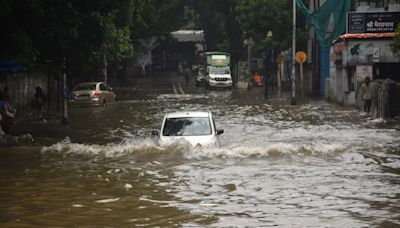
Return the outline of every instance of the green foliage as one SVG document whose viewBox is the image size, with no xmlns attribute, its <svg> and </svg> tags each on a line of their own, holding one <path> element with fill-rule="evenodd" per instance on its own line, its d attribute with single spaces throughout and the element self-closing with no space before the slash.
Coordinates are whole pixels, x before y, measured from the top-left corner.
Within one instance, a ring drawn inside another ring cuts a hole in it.
<svg viewBox="0 0 400 228">
<path fill-rule="evenodd" d="M 395 32 L 395 36 L 393 41 L 390 44 L 392 50 L 396 55 L 400 55 L 400 24 L 399 24 Z"/>
<path fill-rule="evenodd" d="M 278 40 L 281 42 L 273 42 L 272 44 L 280 48 L 284 49 L 290 46 L 291 30 L 291 22 L 290 7 L 291 9 L 290 1 L 284 0 L 239 0 L 236 6 L 236 10 L 238 16 L 238 20 L 244 31 L 253 37 L 256 45 L 264 45 L 267 32 L 272 31 L 274 40 Z"/>
<path fill-rule="evenodd" d="M 43 64 L 49 59 L 54 64 L 62 65 L 63 58 L 67 58 L 67 69 L 74 75 L 98 74 L 98 70 L 103 64 L 105 56 L 108 63 L 117 66 L 122 63 L 134 53 L 134 45 L 138 40 L 164 34 L 181 23 L 180 10 L 184 2 L 180 0 L 165 1 L 159 0 L 122 0 L 118 1 L 108 0 L 95 0 L 91 1 L 69 0 L 19 1 L 7 0 L 0 0 L 0 22 L 4 32 L 3 36 L 4 40 L 0 45 L 0 60 L 16 59 L 20 63 L 26 66 L 31 66 Z"/>
<path fill-rule="evenodd" d="M 98 18 L 101 28 L 102 39 L 101 42 L 101 48 L 99 52 L 93 51 L 100 60 L 105 57 L 110 60 L 117 61 L 125 57 L 130 57 L 133 52 L 133 48 L 132 43 L 130 38 L 131 32 L 129 26 L 127 25 L 120 27 L 117 26 L 115 22 L 116 18 L 116 12 L 108 14 L 104 16 L 98 14 L 93 17 Z"/>
<path fill-rule="evenodd" d="M 264 50 L 267 46 L 271 46 L 273 49 L 282 50 L 286 50 L 291 47 L 292 31 L 292 0 L 238 0 L 236 3 L 236 12 L 239 23 L 244 31 L 252 37 L 255 43 L 255 50 Z M 305 19 L 302 15 L 298 15 L 297 24 L 298 29 L 297 32 L 298 39 L 300 44 L 305 43 L 306 33 L 304 29 Z M 272 31 L 273 37 L 268 39 L 266 36 L 268 31 Z"/>
<path fill-rule="evenodd" d="M 208 49 L 230 52 L 233 59 L 237 60 L 243 52 L 243 37 L 244 31 L 252 35 L 255 42 L 255 50 L 261 52 L 267 47 L 284 50 L 291 46 L 291 0 L 185 0 L 94 0 L 90 1 L 72 0 L 46 0 L 38 1 L 0 0 L 0 25 L 4 42 L 0 42 L 0 60 L 15 59 L 25 66 L 45 64 L 46 60 L 51 60 L 54 65 L 61 65 L 63 59 L 67 57 L 67 67 L 70 74 L 76 76 L 98 74 L 106 59 L 112 68 L 119 68 L 134 52 L 139 40 L 157 36 L 164 36 L 175 30 L 183 28 L 192 29 L 204 29 Z M 306 33 L 299 29 L 298 36 L 300 40 L 306 39 Z M 270 29 L 273 33 L 272 39 L 265 36 Z"/>
</svg>

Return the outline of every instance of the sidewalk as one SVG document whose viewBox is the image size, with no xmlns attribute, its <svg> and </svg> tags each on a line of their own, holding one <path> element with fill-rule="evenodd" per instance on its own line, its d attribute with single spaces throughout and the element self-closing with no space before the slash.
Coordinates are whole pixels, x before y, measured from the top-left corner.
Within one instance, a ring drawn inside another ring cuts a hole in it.
<svg viewBox="0 0 400 228">
<path fill-rule="evenodd" d="M 38 143 L 37 140 L 40 140 L 40 145 L 46 145 L 50 140 L 50 136 L 60 136 L 56 138 L 62 138 L 66 136 L 66 132 L 69 128 L 69 125 L 65 125 L 62 123 L 63 117 L 63 102 L 61 99 L 57 102 L 57 96 L 53 96 L 50 98 L 50 109 L 48 109 L 48 103 L 45 104 L 43 111 L 44 121 L 36 121 L 33 109 L 29 107 L 19 108 L 17 111 L 15 122 L 11 129 L 11 134 L 6 137 L 0 137 L 0 147 L 4 146 L 27 145 L 33 145 Z M 124 82 L 109 82 L 113 87 L 120 88 L 136 86 L 140 85 L 141 81 L 146 79 L 144 78 L 128 78 L 128 80 Z"/>
<path fill-rule="evenodd" d="M 45 109 L 43 114 L 44 120 L 42 121 L 37 121 L 31 109 L 24 109 L 20 110 L 17 110 L 17 113 L 15 122 L 11 129 L 11 134 L 8 136 L 0 138 L 0 147 L 5 146 L 28 146 L 35 145 L 39 143 L 39 145 L 45 145 L 47 140 L 49 140 L 49 136 L 59 135 L 63 135 L 63 133 L 66 129 L 67 126 L 62 124 L 62 115 L 49 112 Z M 36 140 L 40 138 L 40 143 Z"/>
</svg>

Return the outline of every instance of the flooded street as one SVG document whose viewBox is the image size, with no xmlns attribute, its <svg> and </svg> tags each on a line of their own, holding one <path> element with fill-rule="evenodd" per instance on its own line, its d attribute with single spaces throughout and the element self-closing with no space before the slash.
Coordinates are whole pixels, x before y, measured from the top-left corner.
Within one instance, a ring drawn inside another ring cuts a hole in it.
<svg viewBox="0 0 400 228">
<path fill-rule="evenodd" d="M 0 148 L 0 227 L 235 227 L 400 227 L 400 126 L 398 121 L 387 121 L 366 116 L 353 108 L 347 108 L 321 100 L 302 101 L 297 106 L 290 106 L 288 99 L 279 99 L 271 95 L 269 100 L 265 101 L 261 89 L 245 90 L 207 90 L 202 87 L 195 88 L 193 80 L 187 85 L 184 78 L 173 74 L 142 79 L 131 85 L 117 85 L 113 87 L 119 99 L 119 104 L 104 108 L 76 108 L 70 110 L 70 124 L 38 135 L 33 134 L 35 142 L 30 145 L 18 145 Z M 217 128 L 224 129 L 220 148 L 193 148 L 186 144 L 175 144 L 168 147 L 159 147 L 156 138 L 151 136 L 151 130 L 159 130 L 164 113 L 185 110 L 213 111 Z"/>
</svg>

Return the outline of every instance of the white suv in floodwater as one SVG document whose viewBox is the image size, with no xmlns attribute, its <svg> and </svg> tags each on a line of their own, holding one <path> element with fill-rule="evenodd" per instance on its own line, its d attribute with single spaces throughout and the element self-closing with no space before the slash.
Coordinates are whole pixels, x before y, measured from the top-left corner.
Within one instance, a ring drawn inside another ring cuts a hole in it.
<svg viewBox="0 0 400 228">
<path fill-rule="evenodd" d="M 220 146 L 218 135 L 222 134 L 225 130 L 217 130 L 215 126 L 214 120 L 211 112 L 176 112 L 165 114 L 160 133 L 153 133 L 159 135 L 159 141 L 162 146 L 165 146 L 177 142 L 184 140 L 188 142 L 193 146 Z"/>
<path fill-rule="evenodd" d="M 208 87 L 230 88 L 231 88 L 233 83 L 229 66 L 220 67 L 212 66 L 208 66 L 208 70 L 207 74 L 206 83 Z"/>
</svg>

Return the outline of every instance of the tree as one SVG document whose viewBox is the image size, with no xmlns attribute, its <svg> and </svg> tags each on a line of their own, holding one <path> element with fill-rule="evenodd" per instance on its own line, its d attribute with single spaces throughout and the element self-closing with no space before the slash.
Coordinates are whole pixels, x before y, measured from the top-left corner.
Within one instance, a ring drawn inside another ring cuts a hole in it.
<svg viewBox="0 0 400 228">
<path fill-rule="evenodd" d="M 255 49 L 260 51 L 265 49 L 266 45 L 271 45 L 273 49 L 286 50 L 291 47 L 292 31 L 292 1 L 286 0 L 238 0 L 236 3 L 236 12 L 239 23 L 243 30 L 251 36 L 255 42 Z M 305 27 L 305 20 L 304 16 L 298 14 L 297 29 L 298 42 L 300 48 L 304 47 L 306 37 L 306 33 L 303 28 Z M 273 36 L 272 40 L 266 37 L 268 31 L 272 31 Z"/>
<path fill-rule="evenodd" d="M 396 29 L 395 34 L 394 40 L 390 43 L 391 48 L 392 50 L 396 55 L 400 55 L 400 24 L 399 24 Z"/>
<path fill-rule="evenodd" d="M 26 66 L 35 66 L 44 64 L 45 60 L 50 60 L 54 64 L 61 64 L 63 59 L 67 57 L 68 69 L 74 75 L 95 75 L 105 56 L 115 63 L 132 54 L 133 46 L 132 40 L 133 2 L 129 0 L 118 1 L 104 0 L 86 1 L 66 0 L 23 1 L 1 0 L 0 5 L 1 10 L 0 23 L 4 29 L 3 34 L 4 40 L 1 44 L 0 59 L 14 59 Z"/>
<path fill-rule="evenodd" d="M 233 60 L 238 60 L 243 50 L 243 37 L 244 31 L 252 35 L 256 45 L 256 50 L 262 50 L 266 45 L 281 49 L 286 49 L 290 47 L 291 33 L 291 5 L 289 0 L 177 0 L 166 1 L 162 0 L 94 0 L 90 1 L 70 0 L 46 0 L 38 1 L 0 0 L 0 20 L 3 42 L 0 42 L 0 59 L 16 59 L 25 66 L 32 66 L 44 64 L 45 60 L 51 60 L 53 64 L 61 64 L 64 57 L 67 57 L 68 69 L 74 77 L 84 77 L 88 75 L 99 75 L 98 69 L 104 67 L 106 61 L 113 76 L 134 52 L 139 40 L 157 36 L 168 36 L 170 32 L 184 27 L 189 24 L 194 29 L 204 29 L 207 43 L 208 50 L 218 50 L 230 52 Z M 273 40 L 266 40 L 266 34 L 270 29 L 273 33 Z M 191 11 L 190 15 L 184 14 Z"/>
<path fill-rule="evenodd" d="M 213 0 L 206 0 L 200 1 L 188 0 L 185 4 L 193 9 L 194 13 L 195 27 L 194 29 L 200 29 L 204 30 L 208 50 L 216 50 L 229 52 L 233 61 L 235 61 L 239 59 L 241 55 L 242 38 L 241 37 L 241 29 L 236 19 L 235 10 L 235 0 L 221 0 L 217 1 Z"/>
</svg>

